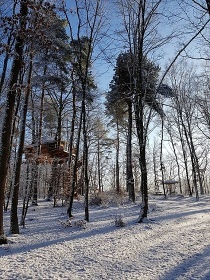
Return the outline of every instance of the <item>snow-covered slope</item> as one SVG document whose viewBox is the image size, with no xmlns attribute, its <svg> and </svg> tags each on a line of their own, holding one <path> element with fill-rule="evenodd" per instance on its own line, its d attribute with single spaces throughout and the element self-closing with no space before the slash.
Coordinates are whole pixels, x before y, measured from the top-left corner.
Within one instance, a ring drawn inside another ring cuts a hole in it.
<svg viewBox="0 0 210 280">
<path fill-rule="evenodd" d="M 200 198 L 197 203 L 194 198 L 175 197 L 166 199 L 154 196 L 149 198 L 150 210 L 147 222 L 140 224 L 136 223 L 140 207 L 138 203 L 125 203 L 119 206 L 100 207 L 90 206 L 90 221 L 85 228 L 73 224 L 84 217 L 83 203 L 77 200 L 74 205 L 74 211 L 75 216 L 72 222 L 72 227 L 64 227 L 67 217 L 65 207 L 52 208 L 52 203 L 44 201 L 39 201 L 39 207 L 30 207 L 28 213 L 26 221 L 26 228 L 21 229 L 21 235 L 8 235 L 9 213 L 5 213 L 5 223 L 9 244 L 0 246 L 0 279 L 7 280 L 18 279 L 43 279 L 98 280 L 130 280 L 134 279 L 139 280 L 199 280 L 210 280 L 210 198 L 206 196 Z M 125 223 L 124 227 L 115 227 L 115 217 L 121 216 Z"/>
</svg>

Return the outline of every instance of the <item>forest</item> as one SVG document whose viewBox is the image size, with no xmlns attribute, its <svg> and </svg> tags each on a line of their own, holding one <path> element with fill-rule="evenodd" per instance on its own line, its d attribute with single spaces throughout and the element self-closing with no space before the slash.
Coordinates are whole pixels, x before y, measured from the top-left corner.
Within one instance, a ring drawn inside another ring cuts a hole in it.
<svg viewBox="0 0 210 280">
<path fill-rule="evenodd" d="M 143 223 L 147 217 L 149 208 L 148 199 L 149 194 L 161 195 L 166 198 L 175 194 L 197 198 L 210 193 L 210 151 L 209 147 L 210 131 L 210 109 L 209 54 L 210 1 L 162 0 L 76 0 L 72 1 L 16 0 L 0 0 L 0 7 L 0 138 L 0 244 L 7 244 L 7 238 L 4 228 L 4 214 L 10 210 L 10 234 L 20 234 L 19 226 L 24 226 L 29 206 L 39 207 L 39 198 L 52 202 L 52 207 L 63 206 L 69 218 L 73 216 L 73 206 L 76 200 L 84 199 L 84 220 L 89 222 L 90 216 L 89 207 L 91 203 L 99 203 L 104 192 L 112 190 L 116 197 L 125 195 L 133 204 L 140 193 L 141 200 L 138 223 Z M 21 203 L 21 215 L 17 212 Z"/>
</svg>

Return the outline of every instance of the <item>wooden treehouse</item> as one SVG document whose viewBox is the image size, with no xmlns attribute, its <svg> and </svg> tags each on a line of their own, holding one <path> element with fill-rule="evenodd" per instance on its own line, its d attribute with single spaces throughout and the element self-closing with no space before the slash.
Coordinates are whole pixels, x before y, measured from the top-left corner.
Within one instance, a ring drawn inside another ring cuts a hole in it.
<svg viewBox="0 0 210 280">
<path fill-rule="evenodd" d="M 54 160 L 58 160 L 61 162 L 59 163 L 65 162 L 68 160 L 69 156 L 69 152 L 67 147 L 67 143 L 65 141 L 61 141 L 59 146 L 57 143 L 57 141 L 50 139 L 42 142 L 40 148 L 40 152 L 38 152 L 38 149 L 37 144 L 32 144 L 25 147 L 24 151 L 25 155 L 25 159 L 30 161 L 31 160 L 36 160 L 38 163 L 47 162 L 51 163 Z M 74 149 L 72 154 L 75 154 L 75 149 Z"/>
<path fill-rule="evenodd" d="M 63 141 L 60 142 L 60 145 L 57 144 L 57 141 L 50 139 L 41 142 L 40 148 L 35 144 L 27 145 L 24 149 L 25 158 L 25 162 L 29 164 L 36 164 L 37 168 L 40 166 L 41 170 L 43 165 L 49 165 L 51 170 L 50 174 L 46 180 L 48 184 L 47 196 L 49 200 L 52 196 L 54 199 L 54 204 L 56 204 L 57 199 L 67 200 L 70 194 L 73 177 L 73 171 L 72 167 L 68 165 L 69 154 L 67 142 Z M 76 175 L 74 179 L 76 185 L 75 187 L 74 196 L 77 197 L 81 192 L 80 187 L 81 183 L 78 182 L 78 177 L 79 170 L 83 163 L 80 161 L 76 163 L 74 162 L 76 153 L 76 148 L 73 148 L 72 152 L 71 163 L 73 164 L 77 164 L 77 171 Z"/>
</svg>

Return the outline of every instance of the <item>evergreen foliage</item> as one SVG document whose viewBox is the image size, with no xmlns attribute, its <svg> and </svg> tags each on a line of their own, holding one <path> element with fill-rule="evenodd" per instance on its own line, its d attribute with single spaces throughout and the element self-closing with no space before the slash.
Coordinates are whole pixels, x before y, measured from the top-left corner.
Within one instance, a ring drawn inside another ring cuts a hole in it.
<svg viewBox="0 0 210 280">
<path fill-rule="evenodd" d="M 146 105 L 147 105 L 157 112 L 162 114 L 162 109 L 158 102 L 157 97 L 157 89 L 158 77 L 160 68 L 154 63 L 144 56 L 142 65 L 141 70 L 142 68 L 142 88 L 136 83 L 138 75 L 140 70 L 137 62 L 137 58 L 132 54 L 128 52 L 120 54 L 117 59 L 114 76 L 110 84 L 110 90 L 107 96 L 107 108 L 108 104 L 112 104 L 117 102 L 119 105 L 119 99 L 122 104 L 125 104 L 132 99 L 135 90 L 139 94 L 143 96 Z"/>
</svg>

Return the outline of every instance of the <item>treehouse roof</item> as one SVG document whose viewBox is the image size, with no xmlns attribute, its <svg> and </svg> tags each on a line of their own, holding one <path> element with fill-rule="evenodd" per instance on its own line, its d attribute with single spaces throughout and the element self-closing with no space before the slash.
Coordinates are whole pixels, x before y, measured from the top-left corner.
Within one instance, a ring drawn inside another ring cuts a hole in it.
<svg viewBox="0 0 210 280">
<path fill-rule="evenodd" d="M 40 155 L 37 155 L 37 143 L 25 146 L 24 151 L 26 160 L 27 159 L 38 159 L 38 161 L 50 161 L 53 159 L 58 159 L 67 160 L 69 156 L 69 152 L 64 149 L 64 141 L 61 141 L 61 144 L 58 148 L 57 143 L 57 141 L 52 139 L 44 139 L 41 144 Z"/>
</svg>

